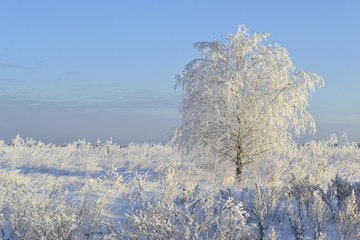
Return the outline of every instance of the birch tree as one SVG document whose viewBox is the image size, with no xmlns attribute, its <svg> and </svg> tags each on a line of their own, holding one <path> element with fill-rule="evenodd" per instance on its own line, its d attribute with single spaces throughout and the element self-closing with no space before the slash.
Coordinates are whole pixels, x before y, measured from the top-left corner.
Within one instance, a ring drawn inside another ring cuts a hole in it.
<svg viewBox="0 0 360 240">
<path fill-rule="evenodd" d="M 308 131 L 312 133 L 316 131 L 315 123 L 312 117 L 306 109 L 308 105 L 308 96 L 314 91 L 315 87 L 323 85 L 323 79 L 314 73 L 297 69 L 293 64 L 286 49 L 276 44 L 267 44 L 266 39 L 269 35 L 268 33 L 250 34 L 245 26 L 241 25 L 234 34 L 230 34 L 222 40 L 198 42 L 193 44 L 202 56 L 188 63 L 181 74 L 176 75 L 177 87 L 181 86 L 183 90 L 182 101 L 180 108 L 182 116 L 182 123 L 176 141 L 183 150 L 188 151 L 212 152 L 215 156 L 235 162 L 237 180 L 241 182 L 244 166 L 259 159 L 262 154 L 270 151 L 279 152 L 288 144 L 293 142 L 292 137 Z"/>
</svg>

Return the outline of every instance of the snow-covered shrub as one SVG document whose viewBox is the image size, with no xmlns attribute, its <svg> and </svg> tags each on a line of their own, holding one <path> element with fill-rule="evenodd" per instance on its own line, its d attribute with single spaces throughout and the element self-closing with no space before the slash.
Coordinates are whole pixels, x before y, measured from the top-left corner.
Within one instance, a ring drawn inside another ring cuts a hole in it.
<svg viewBox="0 0 360 240">
<path fill-rule="evenodd" d="M 328 206 L 323 200 L 321 191 L 317 190 L 312 193 L 311 199 L 312 200 L 308 202 L 307 211 L 307 215 L 309 219 L 309 223 L 308 224 L 310 228 L 313 232 L 314 233 L 313 237 L 315 240 L 319 240 L 324 239 L 326 235 L 324 231 L 325 228 L 332 216 L 331 211 Z"/>
<path fill-rule="evenodd" d="M 346 199 L 351 196 L 353 192 L 353 188 L 350 182 L 343 178 L 337 174 L 335 178 L 331 180 L 331 184 L 329 184 L 329 192 L 331 192 L 335 193 L 335 200 L 337 204 L 337 209 L 335 210 L 339 211 L 343 210 L 345 208 L 346 202 L 345 204 Z"/>
<path fill-rule="evenodd" d="M 305 211 L 299 215 L 306 216 L 306 210 L 310 205 L 314 200 L 314 198 L 315 192 L 319 190 L 319 186 L 312 182 L 311 181 L 309 177 L 302 178 L 298 178 L 298 177 L 294 175 L 288 187 L 289 189 L 290 196 L 295 200 L 297 205 L 299 205 L 304 204 L 305 208 Z"/>
<path fill-rule="evenodd" d="M 83 239 L 94 238 L 98 235 L 102 235 L 101 228 L 101 207 L 91 200 L 82 195 L 71 198 L 71 203 L 69 202 L 70 198 L 66 189 L 64 189 L 59 185 L 54 185 L 51 191 L 46 191 L 42 193 L 38 193 L 32 190 L 32 187 L 27 184 L 27 179 L 16 172 L 9 172 L 2 171 L 0 174 L 0 217 L 0 237 L 4 239 Z"/>
<path fill-rule="evenodd" d="M 271 227 L 270 228 L 268 232 L 267 237 L 266 239 L 271 240 L 275 240 L 279 239 L 280 236 L 278 234 L 273 226 Z"/>
<path fill-rule="evenodd" d="M 232 196 L 221 194 L 211 195 L 201 195 L 201 191 L 198 186 L 191 189 L 184 189 L 178 193 L 174 199 L 162 196 L 157 196 L 143 205 L 136 209 L 132 209 L 125 215 L 127 228 L 124 225 L 122 234 L 135 239 L 141 239 L 145 238 L 156 239 L 248 239 L 253 239 L 252 228 L 247 222 L 248 214 L 244 210 L 241 202 L 236 200 Z"/>
<path fill-rule="evenodd" d="M 344 201 L 343 208 L 338 212 L 337 221 L 337 229 L 340 236 L 342 240 L 346 240 L 359 239 L 360 237 L 360 216 L 359 209 L 357 205 L 357 202 L 355 192 L 353 191 L 351 195 L 347 197 Z"/>
<path fill-rule="evenodd" d="M 311 182 L 308 177 L 302 179 L 297 177 L 293 175 L 293 176 L 288 187 L 289 189 L 289 195 L 292 200 L 292 204 L 289 206 L 288 213 L 291 230 L 296 240 L 304 239 L 307 228 L 307 210 L 310 206 L 314 200 L 313 201 L 314 192 L 318 190 L 318 186 Z"/>
<path fill-rule="evenodd" d="M 255 188 L 253 193 L 251 194 L 250 201 L 250 212 L 252 217 L 256 223 L 258 231 L 259 239 L 264 239 L 267 230 L 276 223 L 277 219 L 277 214 L 279 207 L 278 201 L 282 196 L 283 193 L 280 187 L 275 187 L 271 186 L 265 187 L 255 183 Z"/>
<path fill-rule="evenodd" d="M 292 151 L 288 151 L 289 163 L 288 170 L 291 174 L 295 173 L 297 177 L 301 178 L 308 177 L 314 182 L 323 188 L 326 188 L 328 183 L 338 175 L 342 176 L 350 181 L 355 182 L 360 180 L 357 173 L 359 170 L 360 150 L 356 143 L 347 141 L 346 136 L 339 140 L 335 135 L 331 135 L 329 139 L 325 141 L 312 141 L 300 146 Z"/>
<path fill-rule="evenodd" d="M 288 212 L 290 227 L 291 231 L 294 236 L 295 239 L 297 240 L 301 240 L 305 238 L 305 233 L 307 229 L 306 226 L 306 220 L 303 215 L 302 211 L 302 205 L 296 205 L 296 204 L 290 206 Z"/>
</svg>

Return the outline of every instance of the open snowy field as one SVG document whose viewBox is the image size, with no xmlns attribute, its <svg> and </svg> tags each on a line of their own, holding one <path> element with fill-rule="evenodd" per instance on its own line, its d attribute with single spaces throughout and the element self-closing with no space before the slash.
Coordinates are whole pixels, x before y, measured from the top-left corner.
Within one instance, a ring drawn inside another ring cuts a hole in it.
<svg viewBox="0 0 360 240">
<path fill-rule="evenodd" d="M 230 163 L 212 160 L 204 156 L 181 156 L 171 144 L 167 145 L 131 144 L 123 148 L 111 142 L 92 144 L 80 140 L 62 147 L 17 137 L 10 145 L 0 141 L 0 202 L 1 206 L 0 225 L 0 234 L 2 239 L 359 239 L 360 214 L 358 210 L 360 203 L 360 170 L 359 166 L 360 150 L 357 145 L 347 142 L 341 143 L 335 138 L 322 142 L 312 142 L 294 149 L 289 149 L 288 154 L 277 158 L 268 156 L 257 163 L 246 167 L 243 182 L 239 183 L 235 181 L 235 167 Z"/>
</svg>

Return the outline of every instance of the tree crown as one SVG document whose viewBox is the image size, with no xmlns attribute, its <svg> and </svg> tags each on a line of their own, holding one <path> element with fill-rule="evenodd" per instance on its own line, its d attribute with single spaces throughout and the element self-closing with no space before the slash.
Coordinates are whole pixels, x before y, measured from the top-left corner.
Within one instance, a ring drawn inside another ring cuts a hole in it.
<svg viewBox="0 0 360 240">
<path fill-rule="evenodd" d="M 201 58 L 195 59 L 188 63 L 182 73 L 176 76 L 177 86 L 182 86 L 184 91 L 180 109 L 183 121 L 177 141 L 183 150 L 200 149 L 207 149 L 234 160 L 240 155 L 244 163 L 253 161 L 261 154 L 268 151 L 279 151 L 287 144 L 292 142 L 292 135 L 299 135 L 307 130 L 316 131 L 315 123 L 310 113 L 306 111 L 308 96 L 314 91 L 316 86 L 323 86 L 323 79 L 314 73 L 297 69 L 293 64 L 286 49 L 276 44 L 268 44 L 264 43 L 269 34 L 265 33 L 251 35 L 245 26 L 241 25 L 234 34 L 229 34 L 223 41 L 212 41 L 198 42 L 194 45 L 201 54 Z"/>
</svg>

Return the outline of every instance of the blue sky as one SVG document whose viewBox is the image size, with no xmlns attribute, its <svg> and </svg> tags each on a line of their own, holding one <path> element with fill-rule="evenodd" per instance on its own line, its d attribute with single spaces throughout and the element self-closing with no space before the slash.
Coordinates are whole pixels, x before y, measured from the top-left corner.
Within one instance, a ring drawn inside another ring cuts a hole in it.
<svg viewBox="0 0 360 240">
<path fill-rule="evenodd" d="M 227 33 L 235 31 L 238 24 L 245 24 L 251 32 L 270 32 L 269 42 L 277 43 L 288 49 L 295 65 L 299 68 L 317 73 L 325 78 L 325 87 L 317 90 L 309 101 L 309 110 L 317 122 L 318 132 L 315 136 L 303 136 L 300 141 L 324 139 L 330 134 L 347 132 L 350 139 L 360 143 L 360 79 L 358 71 L 360 67 L 360 2 L 355 0 L 343 1 L 240 1 L 125 1 L 113 0 L 101 1 L 89 0 L 63 1 L 35 0 L 31 1 L 3 0 L 0 4 L 0 138 L 8 142 L 17 134 L 45 142 L 64 143 L 84 138 L 94 143 L 97 139 L 104 141 L 112 137 L 116 143 L 125 144 L 132 142 L 166 142 L 172 129 L 180 126 L 181 121 L 178 109 L 181 91 L 174 91 L 174 73 L 180 73 L 187 63 L 198 56 L 192 45 L 196 42 L 220 39 Z"/>
</svg>

